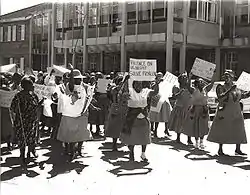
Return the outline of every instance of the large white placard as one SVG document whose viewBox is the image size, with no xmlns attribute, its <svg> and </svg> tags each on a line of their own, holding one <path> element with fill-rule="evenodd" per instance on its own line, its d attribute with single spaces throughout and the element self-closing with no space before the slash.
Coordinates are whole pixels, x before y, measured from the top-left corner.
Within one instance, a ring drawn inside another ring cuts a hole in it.
<svg viewBox="0 0 250 195">
<path fill-rule="evenodd" d="M 250 91 L 250 74 L 243 71 L 236 83 L 238 89 L 240 89 L 244 91 Z"/>
<path fill-rule="evenodd" d="M 34 91 L 37 96 L 38 96 L 39 100 L 40 100 L 44 97 L 46 97 L 50 99 L 52 94 L 55 92 L 56 87 L 54 86 L 48 86 L 36 84 L 34 84 Z"/>
<path fill-rule="evenodd" d="M 179 85 L 178 81 L 178 77 L 169 72 L 166 72 L 165 76 L 163 77 L 164 81 L 159 84 L 159 94 L 155 97 L 153 99 L 151 106 L 151 111 L 157 112 L 159 113 L 161 109 L 162 105 L 165 101 L 169 103 L 170 106 L 169 97 L 173 96 L 172 95 L 172 90 L 173 86 L 177 86 Z"/>
<path fill-rule="evenodd" d="M 207 80 L 211 80 L 214 74 L 216 67 L 216 65 L 210 62 L 208 62 L 204 60 L 197 58 L 196 58 L 191 71 L 193 74 L 194 75 L 195 75 L 199 77 L 203 78 Z"/>
<path fill-rule="evenodd" d="M 152 81 L 155 79 L 156 71 L 157 71 L 156 60 L 137 59 L 134 59 L 130 58 L 130 76 L 134 79 L 132 80 L 141 81 Z"/>
</svg>

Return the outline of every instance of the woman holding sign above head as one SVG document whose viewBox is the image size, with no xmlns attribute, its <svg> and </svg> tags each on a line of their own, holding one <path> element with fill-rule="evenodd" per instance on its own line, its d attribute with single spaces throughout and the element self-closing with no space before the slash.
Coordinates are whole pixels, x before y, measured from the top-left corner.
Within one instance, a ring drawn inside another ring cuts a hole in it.
<svg viewBox="0 0 250 195">
<path fill-rule="evenodd" d="M 141 81 L 135 81 L 131 80 L 131 82 L 128 80 L 130 76 L 126 76 L 125 91 L 129 92 L 128 109 L 121 135 L 121 139 L 122 143 L 128 145 L 130 152 L 130 160 L 134 162 L 134 145 L 142 145 L 142 150 L 141 159 L 146 162 L 147 160 L 145 153 L 147 145 L 151 143 L 150 127 L 150 123 L 148 119 L 148 104 L 147 100 L 158 94 L 159 90 L 159 84 L 160 80 L 155 84 L 154 89 L 143 88 Z"/>
<path fill-rule="evenodd" d="M 170 135 L 168 131 L 168 123 L 172 108 L 171 107 L 169 101 L 164 101 L 159 112 L 154 111 L 150 110 L 149 116 L 151 123 L 151 131 L 155 132 L 154 133 L 154 136 L 157 137 L 157 129 L 160 121 L 165 123 L 165 131 L 164 131 L 169 137 Z M 162 80 L 163 76 L 164 75 L 160 72 L 156 74 L 156 81 L 152 84 L 152 88 L 154 88 L 154 85 L 160 81 Z M 160 95 L 157 95 L 151 99 L 151 104 L 157 104 L 158 100 L 159 102 Z"/>
<path fill-rule="evenodd" d="M 190 79 L 191 81 L 190 75 L 188 79 L 187 73 L 182 73 L 184 74 L 179 75 L 178 80 L 180 86 L 179 88 L 175 86 L 173 88 L 172 92 L 172 96 L 176 101 L 173 109 L 170 116 L 169 125 L 169 129 L 170 131 L 174 131 L 177 133 L 177 137 L 176 141 L 180 143 L 180 135 L 184 130 L 183 126 L 187 116 L 188 109 L 190 105 L 191 95 L 188 89 L 190 86 Z M 190 136 L 188 136 L 188 144 L 193 144 Z"/>
<path fill-rule="evenodd" d="M 246 144 L 247 140 L 246 135 L 244 123 L 244 118 L 242 113 L 240 104 L 240 100 L 250 97 L 250 92 L 243 92 L 235 87 L 237 86 L 233 84 L 233 80 L 235 76 L 233 70 L 226 70 L 223 77 L 225 81 L 224 85 L 218 85 L 216 89 L 217 96 L 219 101 L 216 114 L 213 121 L 210 131 L 207 138 L 208 141 L 218 143 L 219 145 L 218 155 L 224 155 L 223 150 L 223 144 L 236 144 L 235 154 L 242 155 L 247 155 L 242 152 L 240 148 L 241 144 Z"/>
<path fill-rule="evenodd" d="M 208 92 L 212 89 L 214 82 L 215 77 L 215 73 L 214 76 L 211 81 L 208 85 L 206 85 L 204 80 L 200 78 L 197 78 L 194 82 L 194 88 L 190 87 L 189 86 L 189 90 L 192 95 L 190 108 L 189 108 L 186 120 L 184 124 L 184 131 L 183 133 L 191 137 L 195 137 L 196 142 L 195 145 L 196 148 L 204 149 L 203 139 L 206 134 L 207 136 L 209 129 L 208 125 L 209 117 L 209 112 L 207 104 L 208 95 L 207 97 Z"/>
</svg>

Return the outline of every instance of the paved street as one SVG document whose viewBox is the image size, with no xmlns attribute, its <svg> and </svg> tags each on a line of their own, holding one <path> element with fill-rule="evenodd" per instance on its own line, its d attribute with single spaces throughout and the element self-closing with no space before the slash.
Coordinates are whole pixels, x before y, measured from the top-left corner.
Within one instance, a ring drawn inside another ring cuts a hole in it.
<svg viewBox="0 0 250 195">
<path fill-rule="evenodd" d="M 34 194 L 38 195 L 63 194 L 82 194 L 86 195 L 93 194 L 112 195 L 135 194 L 149 195 L 180 194 L 239 194 L 239 192 L 245 192 L 249 193 L 250 175 L 250 144 L 242 146 L 242 151 L 248 153 L 248 157 L 234 156 L 234 152 L 235 146 L 225 145 L 224 152 L 233 156 L 221 157 L 216 156 L 217 149 L 217 145 L 205 141 L 207 151 L 210 152 L 196 150 L 183 144 L 178 144 L 171 140 L 162 138 L 160 139 L 154 139 L 152 144 L 148 147 L 147 156 L 150 160 L 147 164 L 140 161 L 140 147 L 136 147 L 136 162 L 132 163 L 128 161 L 127 147 L 122 146 L 118 149 L 122 152 L 111 152 L 111 147 L 110 140 L 102 141 L 92 141 L 84 144 L 84 157 L 75 160 L 71 163 L 68 163 L 66 157 L 61 155 L 61 150 L 60 143 L 45 139 L 38 150 L 39 158 L 34 162 L 29 163 L 27 170 L 23 169 L 18 165 L 19 161 L 18 158 L 19 152 L 15 150 L 10 154 L 4 155 L 1 164 L 1 195 L 19 195 Z M 248 138 L 250 141 L 250 120 L 248 119 L 246 123 Z M 159 137 L 163 135 L 163 124 L 160 124 Z M 186 144 L 186 137 L 182 136 L 182 142 Z M 171 139 L 175 139 L 175 135 L 173 132 Z"/>
</svg>

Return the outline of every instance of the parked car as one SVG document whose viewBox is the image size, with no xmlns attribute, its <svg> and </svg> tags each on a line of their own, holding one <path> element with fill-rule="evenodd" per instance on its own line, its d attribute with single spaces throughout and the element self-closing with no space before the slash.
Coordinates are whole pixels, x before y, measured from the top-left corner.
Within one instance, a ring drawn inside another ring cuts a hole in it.
<svg viewBox="0 0 250 195">
<path fill-rule="evenodd" d="M 210 114 L 211 114 L 215 113 L 218 103 L 218 99 L 216 93 L 216 86 L 217 88 L 218 84 L 222 84 L 222 86 L 224 82 L 222 81 L 218 81 L 220 82 L 215 82 L 212 88 L 208 94 L 208 104 L 210 112 Z M 240 102 L 242 110 L 244 114 L 249 114 L 250 112 L 250 98 L 246 98 L 248 99 L 242 99 Z"/>
</svg>

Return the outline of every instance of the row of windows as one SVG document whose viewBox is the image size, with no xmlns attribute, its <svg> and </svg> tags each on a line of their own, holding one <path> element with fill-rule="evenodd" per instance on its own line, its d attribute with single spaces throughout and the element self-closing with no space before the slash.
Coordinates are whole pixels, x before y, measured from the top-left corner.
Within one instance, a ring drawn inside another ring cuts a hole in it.
<svg viewBox="0 0 250 195">
<path fill-rule="evenodd" d="M 24 41 L 25 39 L 25 25 L 14 25 L 12 26 L 8 26 L 0 27 L 0 42 L 4 42 L 17 41 Z"/>
</svg>

